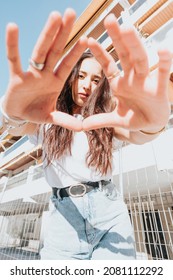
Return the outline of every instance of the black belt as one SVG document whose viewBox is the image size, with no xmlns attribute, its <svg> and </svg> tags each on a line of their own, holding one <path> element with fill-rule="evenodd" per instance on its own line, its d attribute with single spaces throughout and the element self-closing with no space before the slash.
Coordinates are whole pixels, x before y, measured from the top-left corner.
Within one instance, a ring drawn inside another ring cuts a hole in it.
<svg viewBox="0 0 173 280">
<path fill-rule="evenodd" d="M 97 182 L 89 182 L 79 183 L 63 188 L 60 189 L 60 188 L 53 187 L 52 190 L 53 191 L 53 195 L 57 198 L 70 197 L 68 196 L 75 197 L 79 197 L 83 196 L 87 193 L 91 191 L 96 188 L 99 188 L 100 182 L 106 182 L 104 181 L 99 181 Z"/>
</svg>

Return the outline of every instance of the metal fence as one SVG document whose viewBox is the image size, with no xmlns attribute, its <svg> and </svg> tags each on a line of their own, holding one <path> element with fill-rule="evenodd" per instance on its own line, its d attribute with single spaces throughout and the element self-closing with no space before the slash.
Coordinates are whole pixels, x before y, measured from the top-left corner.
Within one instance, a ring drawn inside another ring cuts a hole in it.
<svg viewBox="0 0 173 280">
<path fill-rule="evenodd" d="M 128 172 L 123 174 L 124 190 L 124 199 L 127 205 L 132 224 L 134 228 L 136 244 L 137 258 L 140 259 L 173 259 L 173 200 L 172 177 L 171 171 L 158 171 L 156 166 L 151 167 L 153 168 Z M 42 234 L 44 230 L 44 215 L 48 213 L 50 192 L 32 196 L 28 199 L 20 199 L 4 203 L 2 198 L 0 205 L 0 259 L 39 259 L 39 252 L 43 239 Z M 141 184 L 141 176 L 144 176 L 145 186 Z M 161 181 L 160 177 L 166 178 Z M 168 181 L 165 186 L 165 179 Z M 152 182 L 148 179 L 152 177 Z M 15 186 L 16 188 L 16 182 L 14 179 Z M 154 187 L 152 184 L 154 180 Z M 119 175 L 117 175 L 119 181 Z M 133 189 L 131 186 L 133 183 Z"/>
</svg>

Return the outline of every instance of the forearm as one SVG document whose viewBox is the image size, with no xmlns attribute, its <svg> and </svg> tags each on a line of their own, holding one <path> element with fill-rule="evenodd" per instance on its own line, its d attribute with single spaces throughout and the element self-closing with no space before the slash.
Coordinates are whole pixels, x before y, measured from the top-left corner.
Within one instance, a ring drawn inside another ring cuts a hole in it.
<svg viewBox="0 0 173 280">
<path fill-rule="evenodd" d="M 119 139 L 120 140 L 131 143 L 135 144 L 140 145 L 144 144 L 153 140 L 159 136 L 161 132 L 160 133 L 158 129 L 158 133 L 150 134 L 146 134 L 140 131 L 130 131 L 127 129 L 121 128 L 117 127 L 119 128 L 114 128 L 115 133 L 115 137 Z M 162 131 L 162 128 L 161 129 Z"/>
</svg>

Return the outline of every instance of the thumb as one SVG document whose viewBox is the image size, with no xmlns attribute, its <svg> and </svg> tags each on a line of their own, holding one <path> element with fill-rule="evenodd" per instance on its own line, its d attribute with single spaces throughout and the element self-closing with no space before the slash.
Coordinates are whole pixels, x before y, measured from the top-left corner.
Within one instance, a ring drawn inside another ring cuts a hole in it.
<svg viewBox="0 0 173 280">
<path fill-rule="evenodd" d="M 105 127 L 113 127 L 117 125 L 116 122 L 115 118 L 115 114 L 112 112 L 110 113 L 103 113 L 95 115 L 88 117 L 87 118 L 83 120 L 83 130 L 85 131 L 97 129 Z"/>
</svg>

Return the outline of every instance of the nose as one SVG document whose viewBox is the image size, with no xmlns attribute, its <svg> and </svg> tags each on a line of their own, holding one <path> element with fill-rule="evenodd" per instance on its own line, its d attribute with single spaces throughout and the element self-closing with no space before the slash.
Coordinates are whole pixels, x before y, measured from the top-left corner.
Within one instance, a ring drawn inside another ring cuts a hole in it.
<svg viewBox="0 0 173 280">
<path fill-rule="evenodd" d="M 89 78 L 85 78 L 83 83 L 83 87 L 87 92 L 91 90 L 91 79 Z"/>
</svg>

